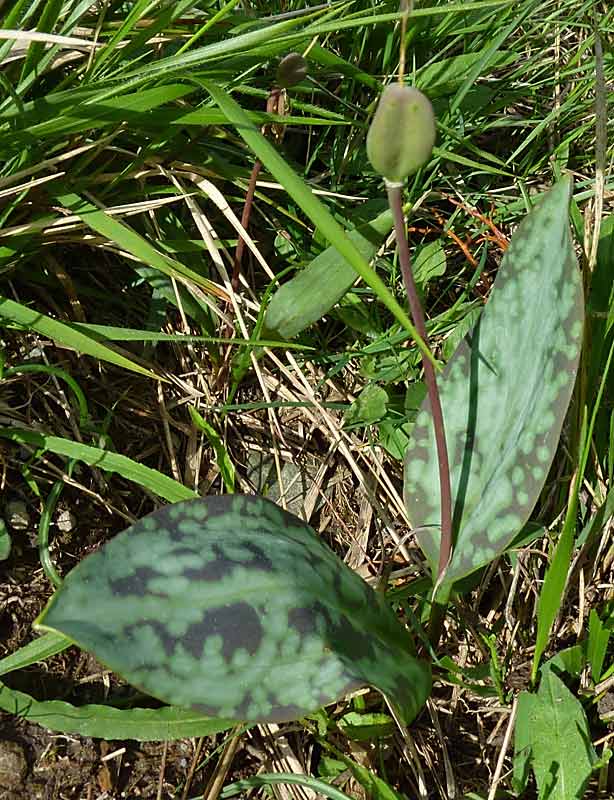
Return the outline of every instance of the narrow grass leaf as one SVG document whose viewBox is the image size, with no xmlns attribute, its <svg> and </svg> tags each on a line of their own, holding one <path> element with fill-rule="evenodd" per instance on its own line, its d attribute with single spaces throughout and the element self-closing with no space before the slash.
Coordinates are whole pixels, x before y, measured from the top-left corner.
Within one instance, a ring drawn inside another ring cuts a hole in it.
<svg viewBox="0 0 614 800">
<path fill-rule="evenodd" d="M 223 788 L 220 794 L 220 798 L 227 798 L 239 795 L 246 797 L 247 793 L 256 788 L 277 785 L 295 785 L 302 786 L 330 800 L 353 800 L 353 798 L 326 782 L 309 776 L 287 773 L 279 773 L 269 774 L 265 773 L 235 782 Z"/>
<path fill-rule="evenodd" d="M 213 426 L 203 418 L 201 414 L 192 406 L 188 407 L 192 421 L 196 427 L 203 431 L 207 439 L 215 452 L 216 462 L 223 480 L 227 494 L 235 492 L 235 469 L 222 439 Z"/>
<path fill-rule="evenodd" d="M 46 633 L 20 648 L 15 652 L 1 659 L 0 660 L 0 676 L 15 670 L 22 669 L 36 663 L 44 660 L 67 649 L 72 643 L 70 639 L 58 633 Z"/>
<path fill-rule="evenodd" d="M 58 199 L 61 204 L 79 217 L 86 224 L 94 230 L 117 244 L 143 263 L 155 268 L 166 275 L 180 279 L 184 278 L 206 289 L 210 290 L 212 294 L 220 295 L 220 291 L 215 284 L 172 258 L 161 253 L 138 233 L 87 201 L 72 193 L 58 195 Z"/>
<path fill-rule="evenodd" d="M 197 342 L 227 344 L 231 344 L 239 346 L 264 347 L 282 347 L 286 349 L 311 351 L 316 348 L 296 343 L 281 342 L 271 339 L 245 339 L 237 337 L 218 337 L 178 334 L 171 334 L 154 331 L 84 323 L 71 323 L 70 326 L 75 329 L 87 333 L 102 340 L 118 341 L 163 342 L 186 343 Z"/>
<path fill-rule="evenodd" d="M 611 632 L 601 620 L 596 610 L 594 608 L 590 610 L 589 621 L 587 651 L 587 660 L 591 669 L 591 676 L 594 683 L 598 683 L 601 679 L 603 671 L 603 667 Z"/>
<path fill-rule="evenodd" d="M 574 479 L 562 532 L 555 548 L 539 597 L 537 608 L 537 633 L 532 668 L 532 681 L 535 682 L 540 661 L 548 643 L 549 634 L 560 608 L 564 592 L 575 539 L 577 510 L 578 506 L 580 489 L 582 485 L 590 451 L 594 428 L 614 353 L 614 342 L 613 340 L 609 353 L 589 423 L 587 428 L 586 415 L 583 420 L 580 444 L 580 459 Z"/>
<path fill-rule="evenodd" d="M 4 373 L 5 378 L 22 374 L 35 374 L 40 373 L 57 377 L 62 379 L 72 390 L 78 405 L 79 411 L 79 427 L 84 427 L 89 419 L 89 411 L 87 401 L 85 395 L 77 382 L 71 375 L 61 368 L 45 365 L 47 364 L 22 364 L 6 369 Z"/>
<path fill-rule="evenodd" d="M 0 295 L 0 317 L 13 323 L 36 332 L 51 339 L 58 344 L 94 358 L 111 363 L 119 367 L 159 380 L 162 379 L 152 371 L 138 364 L 85 334 L 67 325 L 30 308 Z"/>
<path fill-rule="evenodd" d="M 107 471 L 116 472 L 124 478 L 132 481 L 172 503 L 196 497 L 195 492 L 162 473 L 138 463 L 125 456 L 63 438 L 15 428 L 0 428 L 0 437 L 17 443 L 30 445 L 44 452 L 51 452 L 81 461 Z"/>
<path fill-rule="evenodd" d="M 322 12 L 318 9 L 310 15 L 265 25 L 256 30 L 230 37 L 222 37 L 211 43 L 184 53 L 170 56 L 153 61 L 123 74 L 124 81 L 141 82 L 156 75 L 163 75 L 167 79 L 172 75 L 186 76 L 194 73 L 199 66 L 224 59 L 237 54 L 246 55 L 252 50 L 266 45 L 269 56 L 284 51 L 293 39 L 289 34 L 306 19 L 319 16 Z M 309 33 L 300 33 L 299 38 L 309 38 Z"/>
<path fill-rule="evenodd" d="M 430 668 L 412 655 L 413 641 L 381 594 L 376 593 L 315 535 L 305 523 L 264 498 L 236 494 L 204 498 L 165 507 L 145 517 L 82 561 L 65 579 L 34 626 L 63 633 L 134 685 L 161 700 L 211 716 L 243 722 L 297 719 L 365 684 L 374 685 L 390 699 L 407 725 L 414 718 L 430 693 Z"/>
<path fill-rule="evenodd" d="M 156 709 L 119 709 L 108 706 L 95 704 L 76 706 L 63 701 L 39 701 L 27 694 L 11 689 L 0 682 L 0 708 L 15 716 L 57 732 L 76 734 L 83 736 L 113 740 L 133 739 L 137 741 L 162 741 L 207 736 L 226 730 L 234 725 L 232 721 L 207 718 L 186 709 L 167 707 Z"/>
</svg>

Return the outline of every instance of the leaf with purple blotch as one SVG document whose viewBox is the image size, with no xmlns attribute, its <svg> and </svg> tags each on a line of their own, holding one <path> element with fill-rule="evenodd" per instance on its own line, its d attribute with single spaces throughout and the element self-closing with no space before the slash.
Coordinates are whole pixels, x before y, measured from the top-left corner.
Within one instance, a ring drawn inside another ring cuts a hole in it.
<svg viewBox="0 0 614 800">
<path fill-rule="evenodd" d="M 414 656 L 411 637 L 387 603 L 322 542 L 308 525 L 264 498 L 235 495 L 201 498 L 168 506 L 145 517 L 83 560 L 67 577 L 37 622 L 39 628 L 63 633 L 138 688 L 166 702 L 218 718 L 249 722 L 282 721 L 300 717 L 368 683 L 385 693 L 408 723 L 423 705 L 430 690 L 430 668 Z"/>
</svg>

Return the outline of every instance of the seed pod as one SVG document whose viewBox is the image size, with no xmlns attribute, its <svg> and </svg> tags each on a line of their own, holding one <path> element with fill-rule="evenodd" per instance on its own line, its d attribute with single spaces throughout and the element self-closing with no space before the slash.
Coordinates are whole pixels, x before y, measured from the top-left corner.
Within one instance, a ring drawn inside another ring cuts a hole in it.
<svg viewBox="0 0 614 800">
<path fill-rule="evenodd" d="M 386 87 L 381 97 L 369 130 L 366 143 L 368 157 L 375 170 L 382 175 L 388 183 L 400 183 L 429 161 L 436 136 L 436 125 L 432 106 L 427 97 L 418 90 L 404 85 L 392 84 Z"/>
<path fill-rule="evenodd" d="M 308 72 L 308 67 L 307 62 L 303 56 L 296 52 L 292 52 L 284 57 L 280 62 L 277 69 L 277 85 L 282 88 L 288 88 L 298 83 L 304 79 Z"/>
</svg>

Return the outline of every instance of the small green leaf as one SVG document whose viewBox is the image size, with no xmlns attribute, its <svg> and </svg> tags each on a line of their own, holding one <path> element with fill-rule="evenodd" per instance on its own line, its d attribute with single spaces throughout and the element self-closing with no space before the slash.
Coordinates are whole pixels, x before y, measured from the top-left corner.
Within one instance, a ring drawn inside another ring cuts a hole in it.
<svg viewBox="0 0 614 800">
<path fill-rule="evenodd" d="M 519 698 L 515 730 L 514 782 L 517 791 L 523 792 L 528 778 L 529 767 L 534 772 L 538 787 L 540 800 L 580 800 L 583 796 L 585 787 L 597 763 L 597 756 L 591 742 L 591 736 L 587 718 L 582 705 L 552 670 L 547 670 L 543 675 L 537 695 L 522 691 Z"/>
<path fill-rule="evenodd" d="M 199 499 L 169 506 L 145 517 L 79 564 L 67 577 L 37 622 L 38 628 L 62 632 L 140 689 L 166 702 L 214 717 L 243 721 L 281 721 L 300 717 L 364 684 L 371 684 L 389 696 L 406 722 L 414 718 L 430 691 L 430 668 L 412 656 L 412 639 L 385 601 L 342 562 L 305 523 L 264 498 L 235 495 Z"/>
<path fill-rule="evenodd" d="M 447 264 L 446 257 L 441 241 L 437 240 L 429 243 L 422 247 L 418 252 L 414 260 L 413 267 L 413 272 L 415 280 L 418 286 L 424 287 L 432 278 L 445 274 Z"/>
<path fill-rule="evenodd" d="M 380 737 L 390 736 L 394 731 L 395 725 L 392 719 L 388 714 L 380 713 L 365 713 L 349 712 L 342 717 L 337 723 L 344 735 L 351 739 L 358 741 L 365 741 Z"/>
<path fill-rule="evenodd" d="M 440 378 L 439 383 L 451 469 L 455 547 L 441 590 L 493 559 L 507 547 L 524 525 L 536 503 L 552 462 L 575 380 L 583 330 L 583 297 L 581 280 L 569 231 L 568 210 L 571 182 L 567 178 L 556 185 L 519 226 L 504 257 L 487 304 L 471 334 L 461 343 Z M 440 519 L 438 466 L 430 405 L 426 399 L 418 415 L 405 458 L 405 500 L 412 526 L 421 529 L 417 536 L 435 575 L 439 557 Z"/>
<path fill-rule="evenodd" d="M 388 785 L 386 781 L 376 775 L 373 770 L 368 768 L 347 758 L 347 765 L 353 774 L 355 779 L 366 789 L 367 796 L 373 800 L 406 800 L 405 796 L 397 792 Z"/>
<path fill-rule="evenodd" d="M 364 388 L 356 399 L 347 410 L 345 414 L 345 422 L 346 426 L 368 425 L 373 423 L 380 419 L 385 415 L 389 399 L 387 392 L 381 387 L 376 384 L 369 383 Z"/>
</svg>

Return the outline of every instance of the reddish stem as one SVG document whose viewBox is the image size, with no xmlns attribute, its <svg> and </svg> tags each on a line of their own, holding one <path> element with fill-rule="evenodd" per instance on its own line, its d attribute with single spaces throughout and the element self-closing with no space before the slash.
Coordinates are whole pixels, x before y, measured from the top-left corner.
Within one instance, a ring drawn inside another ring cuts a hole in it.
<svg viewBox="0 0 614 800">
<path fill-rule="evenodd" d="M 262 164 L 259 159 L 256 159 L 252 169 L 243 207 L 241 222 L 243 229 L 247 232 L 249 224 L 257 180 Z M 235 252 L 232 279 L 231 283 L 233 291 L 238 291 L 241 270 L 241 266 L 245 245 L 245 241 L 242 235 L 240 235 L 237 244 Z"/>
<path fill-rule="evenodd" d="M 438 579 L 442 575 L 450 559 L 452 551 L 452 506 L 449 463 L 441 403 L 433 364 L 423 354 L 422 359 L 425 378 L 432 413 L 439 468 L 441 518 L 441 536 L 438 571 Z M 389 204 L 393 214 L 401 271 L 408 298 L 409 305 L 414 324 L 420 336 L 429 348 L 429 342 L 426 330 L 424 314 L 418 295 L 412 271 L 403 213 L 401 187 L 387 185 Z"/>
</svg>

